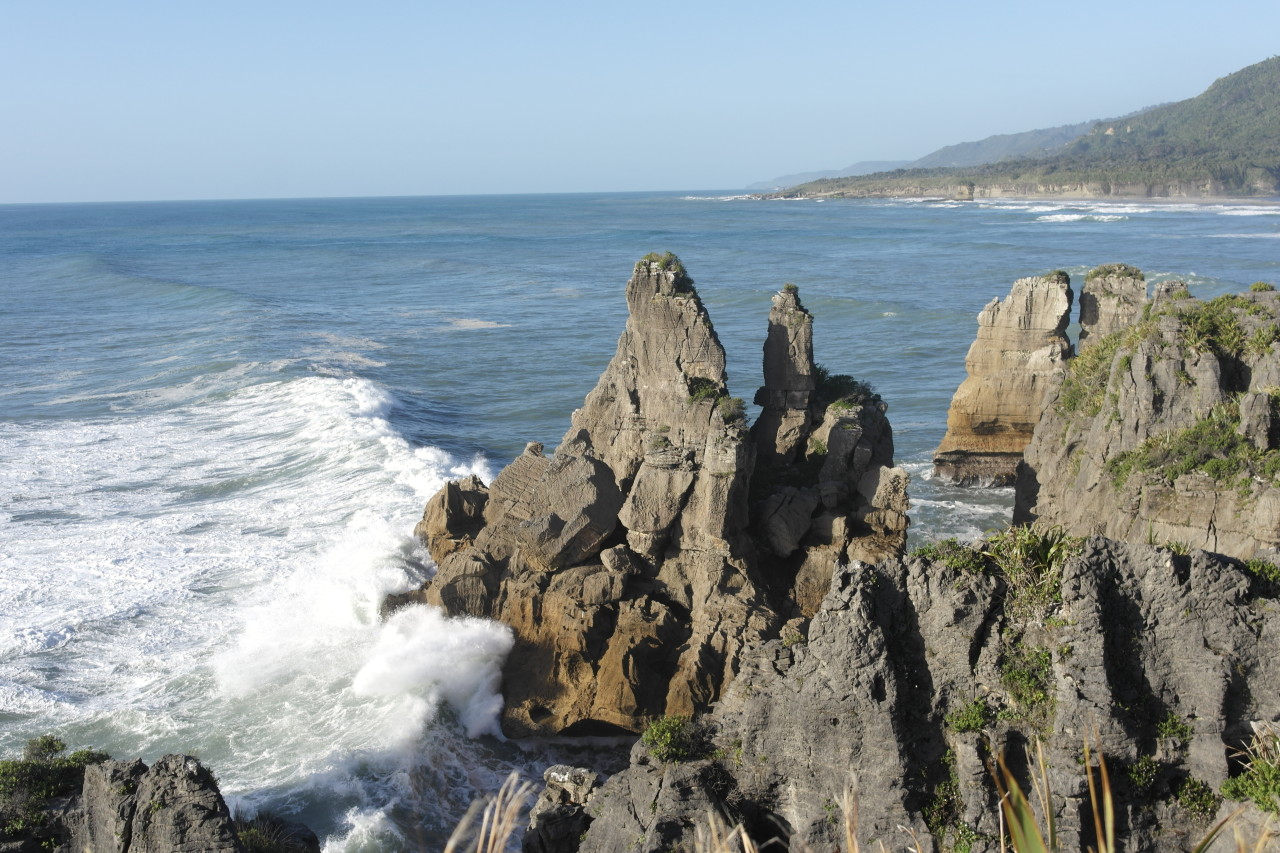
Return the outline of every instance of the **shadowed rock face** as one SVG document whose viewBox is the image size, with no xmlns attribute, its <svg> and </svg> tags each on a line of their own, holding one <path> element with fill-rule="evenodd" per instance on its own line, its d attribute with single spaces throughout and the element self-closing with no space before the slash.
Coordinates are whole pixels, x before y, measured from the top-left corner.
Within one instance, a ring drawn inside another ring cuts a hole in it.
<svg viewBox="0 0 1280 853">
<path fill-rule="evenodd" d="M 678 848 L 713 809 L 744 825 L 759 844 L 777 836 L 819 851 L 842 846 L 835 803 L 857 773 L 859 782 L 859 838 L 864 845 L 906 846 L 910 827 L 929 850 L 930 836 L 949 847 L 962 824 L 978 834 L 971 846 L 976 853 L 999 850 L 998 796 L 983 762 L 1003 750 L 1018 769 L 1031 738 L 1044 736 L 1054 806 L 1064 851 L 1094 844 L 1080 749 L 1091 731 L 1110 765 L 1119 834 L 1127 851 L 1189 850 L 1209 828 L 1180 806 L 1174 794 L 1191 778 L 1217 788 L 1228 773 L 1228 755 L 1250 737 L 1252 720 L 1277 718 L 1280 683 L 1280 635 L 1272 597 L 1231 562 L 1200 551 L 1182 557 L 1163 549 L 1093 538 L 1056 570 L 1062 601 L 1039 611 L 1022 608 L 998 570 L 975 571 L 920 557 L 838 568 L 806 638 L 769 642 L 745 661 L 742 672 L 704 723 L 707 739 L 685 762 L 663 764 L 642 743 L 633 748 L 630 767 L 584 798 L 590 826 L 581 842 L 553 850 L 592 853 L 628 849 L 646 853 Z M 1154 763 L 1152 780 L 1140 789 L 1125 780 L 1141 758 Z"/>
<path fill-rule="evenodd" d="M 892 466 L 892 438 L 881 402 L 868 400 L 813 405 L 811 321 L 790 289 L 775 297 L 765 361 L 766 396 L 780 403 L 778 427 L 769 427 L 770 481 L 752 490 L 756 450 L 746 431 L 741 402 L 727 396 L 724 351 L 682 265 L 669 256 L 640 261 L 626 287 L 629 318 L 614 356 L 550 458 L 534 443 L 487 487 L 473 478 L 449 485 L 430 501 L 418 530 L 438 563 L 438 573 L 420 597 L 451 612 L 497 619 L 513 628 L 517 641 L 504 670 L 504 731 L 512 735 L 638 730 L 656 715 L 693 713 L 709 706 L 736 674 L 745 649 L 776 633 L 782 618 L 811 615 L 823 593 L 798 590 L 852 555 L 899 553 L 905 541 L 906 474 Z M 790 466 L 799 473 L 784 484 L 776 474 Z M 780 337 L 779 327 L 795 329 L 795 336 Z"/>
<path fill-rule="evenodd" d="M 752 430 L 761 464 L 772 465 L 791 463 L 802 451 L 812 423 L 814 398 L 813 317 L 800 303 L 797 288 L 789 285 L 773 296 L 764 351 L 764 386 L 758 390 L 754 400 L 762 410 Z"/>
<path fill-rule="evenodd" d="M 1040 417 L 1046 388 L 1064 369 L 1073 349 L 1065 333 L 1070 317 L 1073 295 L 1066 273 L 1056 273 L 1049 276 L 1017 280 L 1005 301 L 992 300 L 978 316 L 978 334 L 966 357 L 967 377 L 955 393 L 948 414 L 947 431 L 934 456 L 934 474 L 960 484 L 1010 485 L 1013 481 L 1016 467 Z"/>
</svg>

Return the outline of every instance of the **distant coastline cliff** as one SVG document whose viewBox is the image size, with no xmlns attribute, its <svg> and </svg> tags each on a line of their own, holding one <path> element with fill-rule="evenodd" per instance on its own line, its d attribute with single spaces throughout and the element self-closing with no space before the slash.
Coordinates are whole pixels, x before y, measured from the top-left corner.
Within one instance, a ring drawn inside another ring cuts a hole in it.
<svg viewBox="0 0 1280 853">
<path fill-rule="evenodd" d="M 1217 80 L 1202 95 L 1180 102 L 1154 107 L 1120 119 L 1096 123 L 1092 130 L 1048 154 L 1012 158 L 955 168 L 912 168 L 807 182 L 775 194 L 779 197 L 943 197 L 961 199 L 1040 196 L 1062 198 L 1164 198 L 1269 197 L 1280 193 L 1280 138 L 1274 129 L 1280 125 L 1280 57 L 1274 57 Z"/>
</svg>

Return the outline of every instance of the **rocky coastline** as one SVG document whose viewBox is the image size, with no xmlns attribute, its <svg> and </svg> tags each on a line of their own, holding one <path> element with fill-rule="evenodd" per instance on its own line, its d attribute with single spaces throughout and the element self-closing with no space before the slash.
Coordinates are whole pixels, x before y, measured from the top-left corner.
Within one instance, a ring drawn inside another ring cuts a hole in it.
<svg viewBox="0 0 1280 853">
<path fill-rule="evenodd" d="M 895 465 L 887 406 L 867 383 L 813 361 L 814 319 L 791 284 L 774 293 L 765 322 L 758 418 L 748 427 L 743 401 L 728 395 L 725 352 L 689 273 L 673 254 L 639 260 L 625 288 L 629 317 L 615 353 L 552 453 L 534 442 L 488 484 L 473 476 L 448 484 L 429 500 L 416 530 L 439 567 L 423 588 L 388 599 L 383 611 L 421 603 L 510 625 L 516 641 L 503 670 L 501 729 L 507 737 L 637 736 L 624 768 L 605 779 L 591 767 L 550 766 L 522 842 L 526 853 L 692 850 L 711 813 L 739 827 L 762 850 L 845 850 L 845 792 L 855 791 L 859 842 L 968 853 L 1004 850 L 999 757 L 1026 790 L 1040 773 L 1062 850 L 1099 848 L 1092 775 L 1105 755 L 1116 832 L 1127 851 L 1188 851 L 1224 818 L 1268 850 L 1267 813 L 1280 810 L 1280 784 L 1253 779 L 1258 767 L 1280 775 L 1280 754 L 1263 760 L 1259 744 L 1280 744 L 1280 292 L 1260 283 L 1246 294 L 1197 301 L 1175 282 L 1149 289 L 1141 270 L 1119 263 L 1093 269 L 1076 295 L 1065 272 L 1023 279 L 983 309 L 935 462 L 935 474 L 966 485 L 1015 485 L 1015 526 L 973 544 L 947 540 L 906 552 L 908 475 Z M 62 760 L 49 743 L 22 762 L 6 762 L 0 784 L 57 772 L 58 783 L 32 808 L 7 790 L 0 851 L 319 851 L 317 838 L 298 824 L 273 823 L 274 849 L 250 845 L 256 827 L 233 820 L 210 772 L 189 756 L 167 756 L 148 766 L 81 752 Z M 1066 336 L 1078 304 L 1079 341 Z M 1210 850 L 1236 849 L 1225 835 Z"/>
<path fill-rule="evenodd" d="M 503 724 L 508 734 L 599 732 L 601 723 L 640 733 L 626 769 L 603 780 L 589 768 L 550 767 L 524 843 L 529 852 L 687 849 L 711 812 L 737 824 L 764 849 L 840 850 L 837 798 L 856 780 L 862 843 L 913 844 L 932 850 L 993 851 L 1000 847 L 1000 793 L 990 766 L 1002 754 L 1025 783 L 1033 744 L 1041 744 L 1062 850 L 1098 845 L 1089 815 L 1086 743 L 1112 766 L 1115 821 L 1127 850 L 1189 850 L 1213 822 L 1237 808 L 1221 795 L 1247 771 L 1239 757 L 1280 718 L 1280 651 L 1273 558 L 1275 519 L 1254 540 L 1235 548 L 1220 531 L 1209 545 L 1099 534 L 1098 522 L 1123 510 L 1097 501 L 1077 517 L 1052 515 L 1051 493 L 1067 503 L 1106 471 L 1107 457 L 1070 465 L 1074 447 L 1104 447 L 1098 435 L 1062 444 L 1057 402 L 1089 363 L 1106 362 L 1101 397 L 1117 406 L 1107 382 L 1134 366 L 1134 327 L 1151 346 L 1182 347 L 1199 309 L 1172 287 L 1148 297 L 1141 272 L 1120 264 L 1095 269 L 1082 288 L 1080 355 L 1066 336 L 1075 294 L 1065 273 L 1020 280 L 1009 297 L 986 307 L 939 457 L 939 472 L 968 483 L 1018 483 L 1020 513 L 1033 508 L 1047 524 L 1013 527 L 980 543 L 939 542 L 905 554 L 905 479 L 892 465 L 891 432 L 878 398 L 864 385 L 842 377 L 838 395 L 811 356 L 813 321 L 790 286 L 775 295 L 767 328 L 760 416 L 750 435 L 725 414 L 722 352 L 679 261 L 652 257 L 639 263 L 627 288 L 631 316 L 616 355 L 550 460 L 533 446 L 487 488 L 476 482 L 451 485 L 429 503 L 419 530 L 441 561 L 440 575 L 416 596 L 451 610 L 510 620 L 520 639 L 506 666 L 515 686 Z M 1178 359 L 1195 381 L 1115 412 L 1069 428 L 1102 433 L 1131 418 L 1145 422 L 1126 448 L 1169 424 L 1152 416 L 1178 410 L 1188 419 L 1243 393 L 1241 437 L 1262 457 L 1275 451 L 1270 424 L 1252 397 L 1273 386 L 1272 294 L 1260 290 L 1225 307 L 1258 352 L 1233 369 L 1213 371 L 1211 343 Z M 1065 458 L 1076 480 L 1056 478 L 1044 458 Z M 592 530 L 567 559 L 562 532 Z M 1250 804 L 1239 824 L 1260 832 L 1263 813 Z M 609 500 L 575 497 L 588 481 Z M 604 708 L 609 695 L 625 697 L 620 715 Z M 707 498 L 705 475 L 724 480 Z M 1035 502 L 1024 484 L 1039 475 Z M 640 609 L 650 621 L 622 617 Z"/>
</svg>

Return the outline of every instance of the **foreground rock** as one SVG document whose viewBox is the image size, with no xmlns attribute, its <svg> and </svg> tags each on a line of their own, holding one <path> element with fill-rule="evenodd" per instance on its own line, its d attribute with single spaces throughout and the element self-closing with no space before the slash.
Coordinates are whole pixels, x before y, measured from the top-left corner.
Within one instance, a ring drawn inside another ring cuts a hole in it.
<svg viewBox="0 0 1280 853">
<path fill-rule="evenodd" d="M 858 547 L 877 556 L 900 552 L 905 540 L 906 474 L 892 467 L 892 437 L 879 398 L 852 393 L 816 400 L 810 319 L 791 289 L 776 296 L 765 357 L 765 414 L 753 441 L 746 431 L 743 402 L 727 394 L 724 352 L 689 276 L 671 255 L 641 260 L 626 287 L 629 318 L 615 355 L 550 458 L 534 443 L 487 487 L 474 478 L 448 486 L 429 502 L 419 529 L 439 567 L 422 598 L 451 612 L 496 619 L 514 628 L 516 643 L 505 665 L 503 730 L 510 735 L 636 731 L 663 714 L 691 714 L 709 707 L 736 675 L 746 649 L 777 633 L 783 618 L 803 617 L 796 590 L 818 565 L 824 576 Z M 752 482 L 757 446 L 766 448 L 768 476 Z M 803 452 L 804 466 L 788 465 Z"/>
<path fill-rule="evenodd" d="M 24 828 L 14 837 L 0 828 L 0 851 L 54 851 L 106 853 L 243 853 L 247 848 L 220 793 L 215 778 L 197 759 L 183 755 L 165 755 L 149 767 L 140 760 L 115 761 L 101 753 L 81 752 L 65 760 L 52 754 L 29 761 L 8 780 L 16 785 L 3 804 L 7 819 L 20 821 Z M 319 853 L 319 840 L 304 825 L 273 820 L 271 838 L 280 853 Z M 27 798 L 52 794 L 52 798 L 42 803 Z M 80 767 L 79 756 L 88 756 L 91 763 Z"/>
<path fill-rule="evenodd" d="M 978 334 L 966 357 L 967 377 L 955 393 L 948 414 L 947 431 L 933 458 L 935 475 L 960 484 L 1011 485 L 1019 462 L 1042 412 L 1046 388 L 1062 375 L 1073 348 L 1065 333 L 1070 318 L 1073 296 L 1068 275 L 1059 272 L 1048 276 L 1017 280 L 1005 301 L 993 300 L 978 315 Z"/>
<path fill-rule="evenodd" d="M 1173 542 L 1244 558 L 1273 556 L 1280 547 L 1280 419 L 1280 294 L 1266 290 L 1201 302 L 1186 295 L 1186 289 L 1166 288 L 1126 326 L 1091 341 L 1046 397 L 1044 411 L 1018 473 L 1014 520 L 1059 524 L 1076 533 L 1097 533 L 1128 541 Z"/>
<path fill-rule="evenodd" d="M 704 740 L 692 737 L 679 761 L 637 743 L 629 769 L 611 778 L 589 798 L 584 813 L 592 820 L 585 835 L 559 851 L 661 851 L 687 844 L 713 808 L 744 824 L 758 844 L 779 837 L 789 846 L 831 851 L 842 842 L 838 800 L 857 775 L 860 837 L 863 844 L 906 845 L 912 829 L 926 848 L 999 850 L 998 798 L 983 760 L 1002 750 L 1021 774 L 1026 746 L 1043 737 L 1063 850 L 1095 845 L 1080 746 L 1089 737 L 1109 761 L 1122 848 L 1132 851 L 1188 850 L 1228 810 L 1215 793 L 1228 775 L 1242 770 L 1228 758 L 1249 741 L 1253 721 L 1280 719 L 1280 630 L 1273 593 L 1230 561 L 1200 551 L 1182 557 L 1165 549 L 1093 538 L 1064 560 L 1022 562 L 1014 540 L 992 541 L 984 548 L 997 559 L 953 544 L 910 559 L 839 568 L 806 637 L 771 641 L 746 661 L 742 672 L 712 713 L 698 721 Z M 1046 597 L 1018 580 L 1032 570 L 1056 592 Z"/>
</svg>

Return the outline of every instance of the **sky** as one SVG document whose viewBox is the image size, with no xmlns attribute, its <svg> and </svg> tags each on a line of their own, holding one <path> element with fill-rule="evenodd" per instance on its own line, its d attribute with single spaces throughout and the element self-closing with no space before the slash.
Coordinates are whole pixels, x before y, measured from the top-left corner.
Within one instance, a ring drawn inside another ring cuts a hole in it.
<svg viewBox="0 0 1280 853">
<path fill-rule="evenodd" d="M 838 168 L 863 160 L 913 160 L 949 143 L 1118 115 L 1198 94 L 1217 78 L 1280 53 L 1280 4 L 1274 1 L 1078 0 L 1068 3 L 832 0 L 587 2 L 464 0 L 325 2 L 0 0 L 0 203 L 730 189 L 789 173 Z"/>
</svg>

